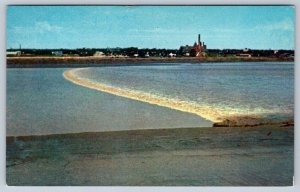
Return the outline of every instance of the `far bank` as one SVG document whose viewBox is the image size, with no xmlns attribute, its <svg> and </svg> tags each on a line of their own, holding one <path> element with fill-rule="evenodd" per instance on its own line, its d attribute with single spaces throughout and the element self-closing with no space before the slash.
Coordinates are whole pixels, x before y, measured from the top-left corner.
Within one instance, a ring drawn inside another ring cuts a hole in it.
<svg viewBox="0 0 300 192">
<path fill-rule="evenodd" d="M 198 63 L 221 62 L 290 62 L 294 61 L 294 58 L 288 58 L 266 57 L 184 57 L 162 58 L 157 57 L 149 58 L 134 58 L 102 57 L 55 57 L 44 56 L 40 57 L 7 57 L 7 68 L 24 67 L 78 67 L 93 66 L 116 65 L 129 65 L 148 64 L 163 63 L 167 64 L 178 63 Z"/>
</svg>

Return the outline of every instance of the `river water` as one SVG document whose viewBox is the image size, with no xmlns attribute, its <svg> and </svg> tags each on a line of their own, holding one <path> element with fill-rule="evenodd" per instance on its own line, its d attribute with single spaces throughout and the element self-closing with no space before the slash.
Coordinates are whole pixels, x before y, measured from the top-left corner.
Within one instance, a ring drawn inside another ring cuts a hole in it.
<svg viewBox="0 0 300 192">
<path fill-rule="evenodd" d="M 142 66 L 124 66 L 80 68 L 40 68 L 28 69 L 20 68 L 7 70 L 7 135 L 33 135 L 78 132 L 126 130 L 135 129 L 189 127 L 204 127 L 211 126 L 213 122 L 221 121 L 227 118 L 238 117 L 253 117 L 267 119 L 271 121 L 279 121 L 293 119 L 294 111 L 294 63 L 288 62 L 253 62 L 251 63 L 218 63 L 196 64 L 177 64 Z"/>
</svg>

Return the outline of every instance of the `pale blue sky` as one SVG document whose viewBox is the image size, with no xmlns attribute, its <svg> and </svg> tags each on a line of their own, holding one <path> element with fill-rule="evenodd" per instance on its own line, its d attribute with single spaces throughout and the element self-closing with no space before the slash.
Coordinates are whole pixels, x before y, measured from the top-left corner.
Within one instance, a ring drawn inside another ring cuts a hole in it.
<svg viewBox="0 0 300 192">
<path fill-rule="evenodd" d="M 91 48 L 122 47 L 128 47 L 132 46 L 142 48 L 178 48 L 182 45 L 190 44 L 191 46 L 197 39 L 197 34 L 201 33 L 201 40 L 205 42 L 209 48 L 241 48 L 264 49 L 294 49 L 294 6 L 8 6 L 7 11 L 7 48 L 18 48 L 20 43 L 23 48 L 80 48 L 84 47 Z"/>
</svg>

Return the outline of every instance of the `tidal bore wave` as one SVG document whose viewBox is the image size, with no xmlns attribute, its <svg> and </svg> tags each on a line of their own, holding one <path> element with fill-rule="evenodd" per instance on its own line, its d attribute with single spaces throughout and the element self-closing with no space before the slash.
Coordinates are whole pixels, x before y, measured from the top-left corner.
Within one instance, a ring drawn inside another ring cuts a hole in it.
<svg viewBox="0 0 300 192">
<path fill-rule="evenodd" d="M 85 69 L 80 68 L 78 69 L 74 69 L 68 70 L 63 73 L 64 78 L 69 81 L 73 83 L 84 87 L 103 92 L 139 101 L 151 104 L 169 108 L 188 113 L 195 114 L 201 117 L 211 121 L 218 125 L 222 125 L 227 124 L 231 126 L 238 125 L 252 125 L 270 123 L 255 113 L 249 113 L 242 115 L 236 111 L 232 110 L 225 110 L 223 109 L 217 110 L 214 107 L 206 105 L 201 105 L 197 103 L 161 96 L 140 91 L 127 89 L 109 85 L 91 80 L 91 79 L 81 77 L 76 73 Z"/>
</svg>

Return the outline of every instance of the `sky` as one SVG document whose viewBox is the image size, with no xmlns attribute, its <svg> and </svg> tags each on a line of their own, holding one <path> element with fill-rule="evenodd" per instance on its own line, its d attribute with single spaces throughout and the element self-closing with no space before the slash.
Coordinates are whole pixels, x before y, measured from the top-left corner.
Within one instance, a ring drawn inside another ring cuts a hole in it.
<svg viewBox="0 0 300 192">
<path fill-rule="evenodd" d="M 257 49 L 294 49 L 295 11 L 293 6 L 7 6 L 6 48 L 18 48 L 20 43 L 23 48 L 34 48 L 38 49 L 49 48 L 106 48 L 121 47 L 160 48 L 177 49 L 182 45 L 193 45 L 197 39 L 197 35 L 201 33 L 201 41 L 204 41 L 208 49 L 240 49 L 244 48 Z"/>
</svg>

